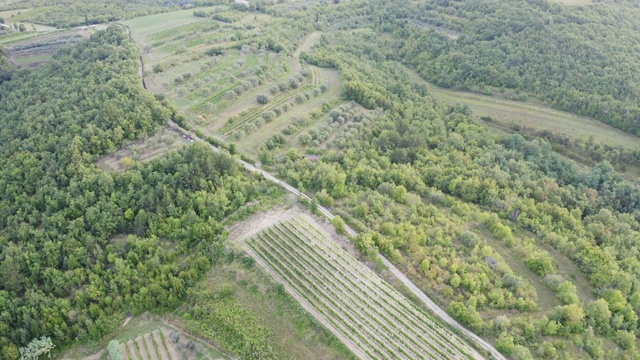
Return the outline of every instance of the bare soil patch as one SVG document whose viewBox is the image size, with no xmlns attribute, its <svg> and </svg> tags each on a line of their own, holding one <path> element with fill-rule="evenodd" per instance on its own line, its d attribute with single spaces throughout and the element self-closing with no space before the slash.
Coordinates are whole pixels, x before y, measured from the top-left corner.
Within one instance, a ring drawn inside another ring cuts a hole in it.
<svg viewBox="0 0 640 360">
<path fill-rule="evenodd" d="M 144 341 L 146 344 L 149 356 L 151 360 L 159 360 L 158 356 L 156 353 L 155 345 L 154 344 L 149 333 L 147 333 L 143 335 L 144 339 Z"/>
<path fill-rule="evenodd" d="M 160 358 L 163 360 L 168 360 L 170 359 L 168 355 L 165 347 L 159 332 L 158 333 L 158 329 L 153 331 L 153 336 L 154 340 L 157 345 Z"/>
<path fill-rule="evenodd" d="M 165 339 L 166 339 L 166 344 L 168 349 L 169 355 L 171 359 L 180 359 L 180 353 L 177 348 L 175 343 L 169 339 L 169 330 L 165 329 L 162 329 L 163 334 Z"/>
<path fill-rule="evenodd" d="M 140 358 L 143 360 L 150 360 L 146 350 L 142 336 L 140 336 L 135 339 L 135 340 L 138 346 L 138 348 L 140 352 Z"/>
</svg>

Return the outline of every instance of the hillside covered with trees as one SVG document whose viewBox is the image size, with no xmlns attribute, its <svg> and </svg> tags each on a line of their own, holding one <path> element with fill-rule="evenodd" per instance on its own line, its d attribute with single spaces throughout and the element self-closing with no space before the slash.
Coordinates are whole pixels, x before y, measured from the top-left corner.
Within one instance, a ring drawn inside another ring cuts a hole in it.
<svg viewBox="0 0 640 360">
<path fill-rule="evenodd" d="M 557 354 L 564 358 L 579 356 L 604 357 L 603 338 L 621 345 L 605 358 L 634 358 L 640 300 L 637 289 L 640 285 L 638 246 L 640 193 L 637 185 L 624 180 L 606 162 L 587 169 L 559 155 L 543 140 L 528 141 L 519 135 L 496 135 L 477 123 L 463 106 L 452 107 L 435 102 L 396 65 L 385 60 L 393 56 L 373 32 L 350 33 L 345 31 L 323 39 L 306 58 L 313 64 L 338 67 L 345 82 L 345 95 L 366 107 L 380 109 L 364 117 L 352 111 L 328 119 L 329 124 L 340 117 L 357 119 L 348 132 L 327 144 L 328 150 L 318 150 L 310 146 L 307 151 L 322 154 L 320 161 L 303 160 L 292 151 L 285 157 L 272 156 L 266 148 L 261 159 L 273 162 L 279 174 L 293 184 L 317 192 L 317 203 L 347 210 L 339 214 L 363 233 L 356 241 L 362 251 L 380 251 L 400 264 L 428 289 L 433 289 L 455 317 L 478 333 L 497 338 L 498 350 L 515 358 L 553 358 Z M 536 281 L 557 295 L 558 306 L 542 308 L 538 290 L 499 255 L 502 245 L 521 258 L 522 264 L 540 278 Z M 559 254 L 572 261 L 587 277 L 594 291 L 579 294 L 571 278 L 560 272 L 557 264 Z"/>
<path fill-rule="evenodd" d="M 522 94 L 530 94 L 547 102 L 556 108 L 592 117 L 634 134 L 640 134 L 640 76 L 636 70 L 640 62 L 639 52 L 640 36 L 637 30 L 640 11 L 635 2 L 600 2 L 583 6 L 570 7 L 543 1 L 522 0 L 509 2 L 489 0 L 469 1 L 388 2 L 378 25 L 382 29 L 395 33 L 402 41 L 399 47 L 399 55 L 428 79 L 441 86 L 489 93 L 508 88 L 516 97 L 523 98 Z"/>
<path fill-rule="evenodd" d="M 36 8 L 31 11 L 25 11 L 21 19 L 29 22 L 61 28 L 66 28 L 105 23 L 130 18 L 178 10 L 185 7 L 210 5 L 223 2 L 219 0 L 133 0 L 111 0 L 89 1 L 72 0 L 62 1 L 38 0 L 27 0 L 29 1 L 11 2 L 5 5 L 0 4 L 0 10 L 23 9 Z"/>
<path fill-rule="evenodd" d="M 252 211 L 245 203 L 274 192 L 266 183 L 242 175 L 230 157 L 215 154 L 205 145 L 192 146 L 161 160 L 139 166 L 122 174 L 103 172 L 94 165 L 97 158 L 122 146 L 125 142 L 146 136 L 167 120 L 168 112 L 152 95 L 142 89 L 138 73 L 138 50 L 121 27 L 114 26 L 75 47 L 62 50 L 53 60 L 37 71 L 20 73 L 0 85 L 0 307 L 0 346 L 3 358 L 16 360 L 18 348 L 43 335 L 51 336 L 58 346 L 77 340 L 99 340 L 118 325 L 125 314 L 155 309 L 173 309 L 222 252 L 225 232 L 220 221 L 238 211 Z"/>
</svg>

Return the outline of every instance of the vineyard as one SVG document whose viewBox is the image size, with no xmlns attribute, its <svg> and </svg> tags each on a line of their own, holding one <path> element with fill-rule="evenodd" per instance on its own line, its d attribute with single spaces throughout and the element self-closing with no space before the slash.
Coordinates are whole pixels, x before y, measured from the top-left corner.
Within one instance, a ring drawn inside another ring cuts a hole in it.
<svg viewBox="0 0 640 360">
<path fill-rule="evenodd" d="M 325 236 L 311 224 L 299 218 L 293 218 L 268 229 L 246 242 L 248 250 L 292 295 L 298 298 L 303 306 L 327 326 L 333 332 L 359 357 L 369 359 L 472 359 L 478 357 L 477 353 L 450 331 L 440 326 L 432 319 L 369 269 Z"/>
<path fill-rule="evenodd" d="M 136 360 L 186 360 L 211 359 L 211 356 L 222 359 L 227 359 L 225 356 L 204 346 L 203 344 L 188 337 L 180 331 L 163 328 L 151 331 L 138 336 L 127 341 L 120 342 L 116 340 L 112 341 L 107 348 L 111 359 Z"/>
</svg>

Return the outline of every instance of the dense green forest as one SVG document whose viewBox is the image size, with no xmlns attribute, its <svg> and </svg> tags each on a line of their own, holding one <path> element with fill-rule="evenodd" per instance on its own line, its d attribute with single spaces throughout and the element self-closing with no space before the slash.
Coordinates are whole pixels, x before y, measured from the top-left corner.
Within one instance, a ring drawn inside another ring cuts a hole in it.
<svg viewBox="0 0 640 360">
<path fill-rule="evenodd" d="M 639 76 L 636 69 L 640 63 L 640 36 L 637 30 L 640 10 L 634 2 L 600 2 L 585 6 L 567 6 L 536 0 L 501 1 L 493 0 L 471 1 L 374 1 L 357 1 L 339 5 L 343 12 L 337 13 L 323 8 L 315 13 L 316 28 L 325 30 L 355 28 L 374 25 L 379 32 L 394 34 L 394 41 L 385 44 L 396 48 L 388 56 L 412 66 L 427 79 L 441 86 L 475 91 L 488 94 L 507 91 L 506 96 L 522 100 L 532 95 L 560 109 L 592 117 L 634 134 L 640 134 Z M 348 15 L 352 21 L 342 21 Z"/>
<path fill-rule="evenodd" d="M 640 76 L 636 70 L 640 62 L 640 38 L 637 20 L 640 16 L 640 10 L 634 2 L 608 2 L 576 7 L 569 7 L 538 0 L 499 1 L 495 0 L 476 1 L 388 2 L 377 24 L 383 30 L 392 32 L 401 40 L 398 46 L 400 58 L 411 64 L 427 78 L 439 85 L 488 93 L 503 89 L 532 94 L 557 108 L 592 117 L 634 134 L 640 134 Z"/>
<path fill-rule="evenodd" d="M 1 83 L 7 80 L 11 77 L 12 70 L 9 61 L 7 57 L 6 50 L 2 48 L 0 48 L 0 83 Z"/>
<path fill-rule="evenodd" d="M 167 119 L 167 111 L 153 96 L 142 89 L 138 74 L 137 49 L 121 27 L 112 27 L 73 47 L 64 49 L 38 71 L 20 73 L 0 85 L 0 248 L 0 344 L 4 358 L 17 359 L 17 348 L 42 335 L 52 336 L 56 345 L 65 345 L 74 340 L 100 339 L 118 325 L 125 313 L 156 309 L 174 309 L 189 291 L 189 287 L 205 272 L 222 252 L 225 233 L 221 221 L 233 214 L 239 216 L 252 210 L 245 203 L 270 194 L 276 190 L 259 180 L 242 176 L 231 157 L 215 154 L 205 145 L 194 145 L 158 161 L 139 166 L 124 173 L 105 173 L 93 164 L 99 156 L 113 151 L 128 141 L 146 136 Z"/>
</svg>

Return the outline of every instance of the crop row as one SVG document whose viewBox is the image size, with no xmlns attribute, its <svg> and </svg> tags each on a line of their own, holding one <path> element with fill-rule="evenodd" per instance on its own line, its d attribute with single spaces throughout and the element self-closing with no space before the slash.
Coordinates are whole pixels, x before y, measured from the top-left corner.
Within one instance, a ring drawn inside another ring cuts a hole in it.
<svg viewBox="0 0 640 360">
<path fill-rule="evenodd" d="M 302 230 L 300 233 L 307 237 L 308 241 L 315 242 L 320 242 L 324 244 L 326 249 L 330 251 L 348 265 L 345 267 L 353 272 L 349 275 L 355 278 L 368 279 L 371 285 L 370 289 L 373 291 L 377 290 L 394 300 L 397 305 L 412 319 L 412 325 L 417 326 L 414 321 L 424 325 L 431 331 L 435 332 L 441 339 L 436 341 L 439 345 L 444 346 L 440 341 L 441 340 L 447 343 L 447 346 L 451 346 L 458 352 L 465 354 L 470 359 L 474 358 L 469 354 L 473 351 L 463 342 L 449 330 L 440 326 L 429 316 L 399 293 L 387 283 L 383 281 L 374 273 L 366 267 L 361 265 L 358 261 L 351 257 L 335 243 L 326 239 L 320 232 L 311 225 L 294 218 L 291 225 Z M 350 266 L 354 261 L 356 266 Z"/>
<path fill-rule="evenodd" d="M 422 358 L 447 359 L 471 358 L 467 346 L 450 333 L 431 320 L 426 315 L 368 269 L 335 244 L 319 234 L 310 224 L 295 219 L 270 228 L 246 244 L 274 272 L 301 297 L 305 298 L 313 308 L 327 318 L 336 330 L 351 341 L 370 358 L 395 358 L 418 359 Z"/>
<path fill-rule="evenodd" d="M 348 288 L 361 288 L 362 292 L 371 295 L 367 298 L 377 306 L 373 308 L 381 310 L 387 315 L 397 322 L 411 326 L 413 330 L 409 336 L 414 336 L 431 348 L 431 350 L 444 356 L 455 356 L 459 353 L 448 344 L 448 339 L 443 339 L 438 336 L 432 336 L 433 331 L 436 335 L 440 335 L 439 329 L 427 325 L 431 324 L 423 318 L 418 319 L 420 313 L 413 312 L 404 307 L 404 300 L 401 296 L 395 297 L 391 294 L 380 290 L 380 284 L 383 281 L 374 282 L 373 279 L 381 280 L 374 274 L 365 274 L 355 271 L 358 267 L 359 263 L 355 263 L 346 259 L 342 259 L 334 254 L 329 254 L 326 247 L 312 247 L 306 242 L 315 243 L 311 240 L 298 238 L 297 245 L 302 249 L 307 249 L 306 256 L 323 258 L 331 260 L 337 260 L 337 263 L 326 262 L 329 271 L 340 274 L 347 284 L 342 284 Z M 292 224 L 282 224 L 282 227 L 291 233 L 287 226 Z M 348 255 L 341 248 L 341 255 Z M 442 352 L 447 351 L 448 355 Z M 359 281 L 352 280 L 357 278 Z M 339 266 L 333 266 L 334 263 Z"/>
<path fill-rule="evenodd" d="M 321 279 L 314 275 L 308 270 L 297 270 L 306 268 L 299 263 L 295 264 L 297 260 L 288 259 L 286 254 L 267 244 L 263 244 L 265 248 L 269 249 L 275 259 L 281 259 L 278 266 L 286 266 L 296 272 L 296 276 L 295 280 L 301 281 L 312 287 L 317 299 L 320 301 L 321 306 L 330 307 L 338 311 L 341 322 L 348 324 L 347 327 L 362 340 L 372 347 L 372 351 L 378 354 L 384 358 L 407 358 L 406 354 L 400 355 L 389 348 L 387 344 L 394 342 L 388 336 L 384 336 L 379 326 L 373 324 L 373 319 L 367 319 L 363 316 L 362 311 L 356 308 L 354 304 L 330 289 L 336 285 L 334 284 L 315 285 L 318 283 L 322 284 L 327 282 L 326 278 Z M 335 311 L 332 311 L 336 317 Z"/>
<path fill-rule="evenodd" d="M 346 292 L 343 295 L 354 304 L 362 304 L 358 306 L 366 308 L 365 315 L 371 317 L 375 323 L 374 326 L 381 327 L 383 331 L 389 334 L 394 334 L 395 339 L 386 339 L 390 342 L 398 342 L 414 354 L 405 354 L 411 358 L 424 358 L 423 356 L 428 350 L 423 348 L 423 344 L 418 341 L 412 333 L 405 331 L 405 328 L 389 328 L 387 316 L 385 308 L 379 303 L 375 303 L 375 297 L 363 297 L 363 292 L 359 291 L 354 293 Z M 349 289 L 356 288 L 357 284 L 352 283 L 348 277 L 335 277 L 336 272 L 331 269 L 327 266 L 328 262 L 323 262 L 317 265 L 322 274 L 333 274 L 334 278 L 329 280 L 330 284 L 329 291 L 333 288 L 338 289 Z M 314 258 L 318 258 L 317 254 L 307 253 L 303 255 L 297 254 L 293 256 L 302 256 L 302 259 Z M 290 235 L 282 233 L 277 234 L 272 230 L 268 230 L 276 236 L 279 235 L 289 240 L 293 240 Z M 286 240 L 282 243 L 289 253 L 296 253 L 287 243 Z M 374 300 L 374 304 L 370 303 Z"/>
<path fill-rule="evenodd" d="M 378 309 L 383 309 L 387 315 L 397 322 L 412 326 L 416 337 L 429 346 L 434 351 L 444 356 L 448 356 L 441 351 L 447 352 L 449 356 L 455 356 L 460 352 L 451 347 L 447 338 L 442 338 L 441 334 L 438 328 L 431 326 L 431 322 L 421 316 L 421 313 L 413 311 L 406 306 L 404 299 L 401 295 L 387 292 L 380 288 L 382 281 L 375 282 L 373 279 L 381 280 L 374 274 L 366 274 L 356 271 L 359 263 L 354 263 L 355 259 L 351 261 L 347 259 L 342 259 L 334 254 L 327 254 L 327 247 L 310 247 L 301 238 L 297 245 L 302 248 L 307 247 L 310 251 L 306 255 L 333 260 L 337 260 L 339 267 L 334 265 L 330 262 L 325 263 L 330 267 L 329 271 L 339 273 L 346 282 L 350 282 L 346 286 L 352 288 L 360 288 L 365 292 L 370 295 L 369 300 L 374 302 Z M 315 249 L 322 249 L 325 253 L 321 253 Z M 288 224 L 281 225 L 286 229 Z M 340 249 L 343 255 L 348 254 Z M 352 279 L 360 279 L 357 283 Z M 312 243 L 313 240 L 305 239 Z"/>
<path fill-rule="evenodd" d="M 335 256 L 342 261 L 345 268 L 352 272 L 347 277 L 348 279 L 355 278 L 369 280 L 362 283 L 363 285 L 368 286 L 370 291 L 377 292 L 378 296 L 383 299 L 387 297 L 393 300 L 389 305 L 398 305 L 404 315 L 408 316 L 413 326 L 417 326 L 420 330 L 424 331 L 433 332 L 438 335 L 439 339 L 432 339 L 440 346 L 447 348 L 452 347 L 456 349 L 451 354 L 459 352 L 467 355 L 468 358 L 473 358 L 468 354 L 472 352 L 465 343 L 447 329 L 440 326 L 435 322 L 414 304 L 410 302 L 387 283 L 383 281 L 374 273 L 369 269 L 350 256 L 333 242 L 328 240 L 316 229 L 309 224 L 303 223 L 296 219 L 293 219 L 293 223 L 289 225 L 303 230 L 297 232 L 307 237 L 307 241 L 314 242 L 319 242 L 325 245 L 322 249 L 331 251 L 333 255 L 323 255 L 326 256 Z M 311 234 L 312 240 L 306 236 Z M 393 310 L 399 310 L 395 306 Z M 420 326 L 418 325 L 424 325 L 426 328 Z M 446 344 L 442 344 L 443 340 Z"/>
<path fill-rule="evenodd" d="M 316 67 L 312 67 L 312 83 L 300 87 L 294 91 L 283 95 L 275 99 L 266 105 L 261 107 L 258 107 L 254 109 L 237 121 L 226 125 L 219 131 L 225 135 L 239 128 L 249 122 L 258 118 L 263 113 L 274 109 L 282 105 L 299 94 L 305 91 L 316 87 L 319 82 L 319 72 Z"/>
</svg>

